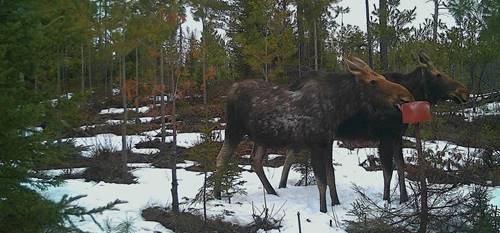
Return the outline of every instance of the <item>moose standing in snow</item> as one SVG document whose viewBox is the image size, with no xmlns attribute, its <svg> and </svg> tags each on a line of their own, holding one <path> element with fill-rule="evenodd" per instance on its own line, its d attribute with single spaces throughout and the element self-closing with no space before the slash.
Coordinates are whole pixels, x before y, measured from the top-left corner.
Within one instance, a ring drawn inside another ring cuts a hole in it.
<svg viewBox="0 0 500 233">
<path fill-rule="evenodd" d="M 358 57 L 351 60 L 345 60 L 349 74 L 324 73 L 329 78 L 308 79 L 303 82 L 297 90 L 291 91 L 260 80 L 247 80 L 233 84 L 228 94 L 226 109 L 227 125 L 225 133 L 225 140 L 218 155 L 216 173 L 218 177 L 222 175 L 228 159 L 232 154 L 244 135 L 248 135 L 249 139 L 255 142 L 252 166 L 266 189 L 273 189 L 262 170 L 262 160 L 267 147 L 287 147 L 295 150 L 306 149 L 311 151 L 311 159 L 320 195 L 320 212 L 326 212 L 326 185 L 329 185 L 332 204 L 339 204 L 335 183 L 332 162 L 332 144 L 339 126 L 342 122 L 359 114 L 369 116 L 374 119 L 384 119 L 391 115 L 401 116 L 397 105 L 413 101 L 413 97 L 405 87 L 388 81 L 382 76 L 376 73 L 367 66 Z M 214 190 L 216 198 L 220 198 L 220 179 L 216 179 Z"/>
<path fill-rule="evenodd" d="M 383 120 L 377 119 L 370 119 L 368 115 L 364 114 L 358 114 L 353 117 L 340 124 L 336 133 L 336 139 L 347 141 L 374 141 L 379 143 L 378 150 L 382 165 L 384 181 L 384 190 L 383 199 L 390 202 L 390 186 L 393 170 L 393 158 L 396 164 L 400 193 L 400 202 L 406 202 L 408 198 L 405 182 L 404 167 L 404 160 L 402 152 L 402 138 L 408 125 L 403 124 L 400 116 L 395 115 L 391 118 L 387 118 Z M 428 56 L 421 51 L 416 57 L 418 64 L 415 70 L 407 74 L 395 73 L 387 73 L 383 75 L 390 81 L 400 84 L 408 89 L 417 101 L 421 100 L 433 103 L 445 100 L 452 100 L 457 103 L 465 103 L 469 98 L 469 93 L 464 85 L 453 79 L 436 68 Z M 280 182 L 279 187 L 285 188 L 289 171 L 295 159 L 293 150 L 288 150 L 287 155 Z M 275 190 L 266 190 L 271 193 Z M 299 79 L 298 83 L 303 82 Z M 291 89 L 294 89 L 293 84 Z"/>
</svg>

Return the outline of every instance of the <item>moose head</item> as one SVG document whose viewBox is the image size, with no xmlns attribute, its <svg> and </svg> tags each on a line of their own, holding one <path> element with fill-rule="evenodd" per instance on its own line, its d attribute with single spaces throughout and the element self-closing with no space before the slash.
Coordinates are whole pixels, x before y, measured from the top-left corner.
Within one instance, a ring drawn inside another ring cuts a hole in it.
<svg viewBox="0 0 500 233">
<path fill-rule="evenodd" d="M 423 52 L 420 52 L 414 57 L 418 64 L 416 71 L 416 75 L 420 77 L 419 81 L 421 90 L 419 94 L 414 93 L 417 99 L 427 100 L 433 103 L 442 100 L 452 100 L 457 103 L 464 103 L 468 101 L 469 97 L 469 93 L 466 87 L 462 84 L 436 68 L 430 58 Z"/>
<path fill-rule="evenodd" d="M 362 60 L 356 57 L 349 59 L 345 59 L 345 64 L 349 72 L 354 75 L 361 84 L 365 96 L 369 105 L 378 113 L 387 113 L 388 110 L 394 112 L 395 107 L 399 108 L 400 105 L 404 103 L 414 101 L 413 95 L 403 86 L 389 81 L 383 76 L 374 71 Z"/>
</svg>

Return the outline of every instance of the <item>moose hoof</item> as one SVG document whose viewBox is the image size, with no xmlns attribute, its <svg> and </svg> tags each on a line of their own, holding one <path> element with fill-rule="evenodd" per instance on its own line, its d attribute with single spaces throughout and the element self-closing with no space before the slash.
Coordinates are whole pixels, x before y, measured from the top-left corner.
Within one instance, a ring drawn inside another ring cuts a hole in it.
<svg viewBox="0 0 500 233">
<path fill-rule="evenodd" d="M 408 196 L 404 196 L 400 197 L 400 204 L 407 202 L 409 200 Z"/>
<path fill-rule="evenodd" d="M 273 195 L 280 196 L 275 192 L 277 191 L 271 190 L 273 191 L 268 191 L 268 194 Z"/>
<path fill-rule="evenodd" d="M 340 203 L 337 199 L 336 201 L 332 201 L 332 206 L 339 205 L 340 205 Z"/>
</svg>

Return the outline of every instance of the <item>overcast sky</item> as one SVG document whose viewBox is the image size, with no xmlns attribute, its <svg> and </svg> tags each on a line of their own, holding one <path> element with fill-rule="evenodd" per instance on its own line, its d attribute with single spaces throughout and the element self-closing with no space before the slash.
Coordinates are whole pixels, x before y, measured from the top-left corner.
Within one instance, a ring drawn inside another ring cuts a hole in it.
<svg viewBox="0 0 500 233">
<path fill-rule="evenodd" d="M 366 31 L 365 3 L 365 0 L 344 0 L 338 5 L 345 7 L 349 7 L 351 12 L 344 14 L 343 18 L 344 24 L 348 24 L 355 25 L 359 26 L 362 31 Z M 432 18 L 432 14 L 434 10 L 432 1 L 426 0 L 401 0 L 400 9 L 412 9 L 413 7 L 417 7 L 416 12 L 416 18 L 413 23 L 416 27 L 419 24 L 424 22 L 426 18 Z M 189 28 L 191 31 L 195 30 L 198 35 L 202 28 L 201 23 L 194 20 L 188 8 L 188 18 L 186 23 L 184 26 Z M 450 27 L 454 25 L 454 20 L 449 14 L 447 10 L 440 10 L 440 19 Z M 378 0 L 369 0 L 370 4 L 370 12 L 373 11 L 373 3 L 378 7 Z M 339 15 L 337 22 L 340 23 L 341 19 Z"/>
</svg>

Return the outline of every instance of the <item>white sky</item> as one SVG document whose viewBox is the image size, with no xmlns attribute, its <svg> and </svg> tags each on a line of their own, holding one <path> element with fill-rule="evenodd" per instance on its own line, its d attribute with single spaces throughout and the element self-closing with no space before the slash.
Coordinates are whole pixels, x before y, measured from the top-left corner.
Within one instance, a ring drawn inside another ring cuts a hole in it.
<svg viewBox="0 0 500 233">
<path fill-rule="evenodd" d="M 344 24 L 349 24 L 359 26 L 362 31 L 366 31 L 365 2 L 365 0 L 344 0 L 338 5 L 345 7 L 350 7 L 350 13 L 344 14 L 343 18 Z M 416 18 L 413 22 L 413 25 L 417 26 L 419 24 L 424 22 L 426 18 L 432 18 L 432 14 L 434 10 L 432 1 L 426 0 L 401 0 L 400 9 L 411 9 L 416 6 Z M 198 35 L 202 29 L 201 22 L 194 21 L 189 8 L 187 10 L 188 14 L 188 18 L 186 23 L 182 26 L 189 28 L 192 32 L 194 30 Z M 455 25 L 454 20 L 449 14 L 447 10 L 440 9 L 440 19 L 446 24 L 450 27 Z M 373 10 L 373 3 L 378 7 L 378 0 L 369 0 L 370 4 L 370 12 L 374 11 Z M 341 19 L 340 15 L 337 19 L 337 22 L 340 23 Z"/>
</svg>

